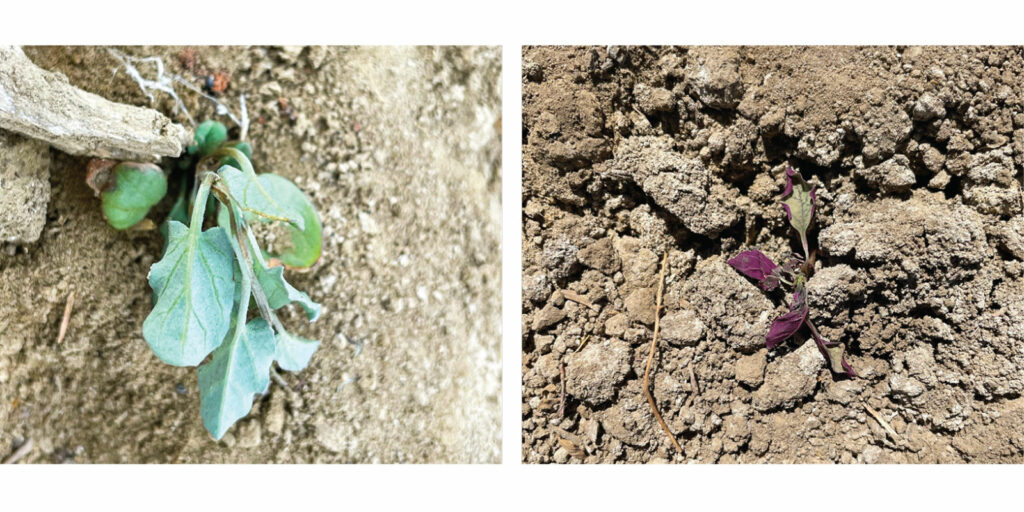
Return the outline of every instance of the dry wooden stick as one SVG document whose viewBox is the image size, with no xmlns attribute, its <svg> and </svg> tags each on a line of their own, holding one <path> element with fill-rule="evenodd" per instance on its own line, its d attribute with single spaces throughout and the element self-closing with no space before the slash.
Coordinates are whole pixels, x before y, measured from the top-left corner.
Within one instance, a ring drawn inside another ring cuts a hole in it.
<svg viewBox="0 0 1024 512">
<path fill-rule="evenodd" d="M 659 275 L 659 286 L 657 294 L 657 301 L 655 309 L 655 319 L 653 337 L 644 375 L 644 380 L 643 387 L 653 413 L 663 429 L 670 439 L 678 453 L 682 453 L 682 449 L 669 429 L 659 412 L 652 394 L 649 388 L 649 375 L 659 333 L 659 320 L 662 307 L 662 303 L 664 283 L 664 275 L 667 264 L 667 252 L 663 257 L 662 266 Z"/>
<path fill-rule="evenodd" d="M 903 439 L 878 412 L 865 402 L 862 402 L 866 410 L 892 438 L 894 442 L 900 445 L 905 445 L 907 444 Z"/>
<path fill-rule="evenodd" d="M 1021 183 L 1021 187 L 1019 188 L 1021 200 L 1022 212 L 1024 212 L 1024 174 L 1022 174 Z"/>
<path fill-rule="evenodd" d="M 696 396 L 699 391 L 694 371 L 693 370 L 693 364 L 692 361 L 688 367 L 691 385 L 691 393 L 686 402 L 684 406 L 689 407 L 694 401 Z"/>
<path fill-rule="evenodd" d="M 66 334 L 68 328 L 75 297 L 75 292 L 72 290 L 67 299 L 67 300 L 59 330 L 56 344 L 61 344 Z"/>
<path fill-rule="evenodd" d="M 575 352 L 579 352 L 587 342 L 590 339 L 591 335 L 587 335 L 582 341 L 579 346 L 575 349 Z"/>
<path fill-rule="evenodd" d="M 595 311 L 599 311 L 598 307 L 581 294 L 572 290 L 566 289 L 561 290 L 562 295 L 564 298 L 580 304 L 590 309 Z"/>
<path fill-rule="evenodd" d="M 2 464 L 14 464 L 16 463 L 25 457 L 32 451 L 34 444 L 33 440 L 30 438 L 16 450 L 10 456 L 3 460 Z"/>
<path fill-rule="evenodd" d="M 560 361 L 560 369 L 561 391 L 560 396 L 559 417 L 564 418 L 565 416 L 566 392 L 565 369 L 565 363 Z"/>
</svg>

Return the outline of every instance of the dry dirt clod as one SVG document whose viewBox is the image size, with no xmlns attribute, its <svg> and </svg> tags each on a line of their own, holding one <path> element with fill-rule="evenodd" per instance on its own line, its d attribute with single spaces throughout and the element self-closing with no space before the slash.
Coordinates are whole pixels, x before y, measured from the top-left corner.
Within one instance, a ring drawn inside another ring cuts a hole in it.
<svg viewBox="0 0 1024 512">
<path fill-rule="evenodd" d="M 704 324 L 692 309 L 681 309 L 666 314 L 661 320 L 661 336 L 663 340 L 672 345 L 683 347 L 690 347 L 695 346 L 704 338 L 705 332 Z"/>
<path fill-rule="evenodd" d="M 797 349 L 779 359 L 776 363 L 770 364 L 762 385 L 754 395 L 752 404 L 755 409 L 762 412 L 781 407 L 786 408 L 792 408 L 798 401 L 811 395 L 818 384 L 819 371 L 825 367 L 825 360 L 814 341 L 808 340 Z"/>
<path fill-rule="evenodd" d="M 50 158 L 49 149 L 45 143 L 24 137 L 15 133 L 0 129 L 0 242 L 32 243 L 39 239 L 46 221 L 46 214 L 50 193 Z"/>
<path fill-rule="evenodd" d="M 758 388 L 764 381 L 764 373 L 767 362 L 766 354 L 762 350 L 753 354 L 744 356 L 739 359 L 736 364 L 735 376 L 738 381 L 751 388 Z"/>
<path fill-rule="evenodd" d="M 584 348 L 567 356 L 567 393 L 572 396 L 591 405 L 599 406 L 614 399 L 616 389 L 624 380 L 630 369 L 632 350 L 626 342 L 616 339 L 608 339 L 600 342 L 591 342 Z"/>
</svg>

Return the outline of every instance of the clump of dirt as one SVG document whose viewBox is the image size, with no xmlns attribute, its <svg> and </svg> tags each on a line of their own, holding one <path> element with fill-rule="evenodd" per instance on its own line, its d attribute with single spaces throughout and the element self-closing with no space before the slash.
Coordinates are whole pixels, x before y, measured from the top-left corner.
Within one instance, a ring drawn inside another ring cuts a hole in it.
<svg viewBox="0 0 1024 512">
<path fill-rule="evenodd" d="M 308 325 L 299 312 L 289 311 L 284 320 L 299 335 L 323 342 L 307 370 L 281 374 L 289 387 L 275 385 L 220 442 L 214 442 L 202 427 L 195 370 L 161 364 L 142 338 L 141 325 L 152 306 L 146 272 L 163 248 L 157 231 L 115 231 L 104 222 L 98 201 L 84 182 L 86 161 L 52 150 L 51 187 L 46 225 L 38 243 L 0 246 L 0 456 L 5 457 L 30 439 L 34 447 L 25 460 L 33 462 L 497 462 L 500 458 L 500 50 L 493 48 L 331 48 L 318 47 L 190 48 L 123 48 L 132 55 L 161 57 L 169 70 L 210 89 L 237 110 L 237 97 L 245 93 L 252 122 L 249 133 L 257 172 L 272 171 L 294 180 L 314 201 L 323 220 L 323 258 L 307 273 L 289 273 L 289 281 L 325 306 L 320 321 Z M 72 84 L 115 101 L 150 106 L 146 97 L 103 48 L 26 48 L 26 52 L 39 66 L 64 73 Z M 184 90 L 181 95 L 196 120 L 215 117 L 211 104 Z M 67 335 L 59 345 L 55 342 L 66 299 L 73 290 L 76 296 Z M 182 124 L 188 120 L 158 93 L 156 107 Z M 171 205 L 167 200 L 153 216 L 158 222 Z"/>
<path fill-rule="evenodd" d="M 1024 196 L 1021 183 L 1024 160 L 1024 50 L 1018 47 L 762 47 L 758 48 L 530 47 L 523 55 L 523 462 L 1023 462 L 1024 456 Z M 778 202 L 787 163 L 818 187 L 818 209 L 810 244 L 822 250 L 808 286 L 811 317 L 826 338 L 845 343 L 857 378 L 832 373 L 812 340 L 794 339 L 768 352 L 763 339 L 773 318 L 787 309 L 782 293 L 767 294 L 725 263 L 742 249 L 758 248 L 780 263 L 800 248 Z M 660 255 L 668 254 L 662 327 L 651 383 L 657 406 L 684 451 L 677 454 L 653 416 L 641 385 L 652 335 Z"/>
</svg>

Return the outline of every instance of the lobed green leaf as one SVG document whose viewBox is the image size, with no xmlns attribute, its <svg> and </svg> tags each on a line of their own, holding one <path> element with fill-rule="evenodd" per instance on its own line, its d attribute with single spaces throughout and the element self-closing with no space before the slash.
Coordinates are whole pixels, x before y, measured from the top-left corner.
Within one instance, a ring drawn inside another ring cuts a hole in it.
<svg viewBox="0 0 1024 512">
<path fill-rule="evenodd" d="M 285 331 L 280 331 L 276 337 L 276 350 L 275 359 L 280 367 L 284 370 L 289 371 L 299 371 L 305 368 L 308 364 L 313 354 L 317 349 L 319 345 L 319 341 L 306 339 L 292 334 Z"/>
<path fill-rule="evenodd" d="M 274 334 L 268 323 L 263 318 L 256 318 L 243 326 L 235 325 L 231 338 L 214 351 L 210 361 L 199 367 L 198 377 L 202 416 L 204 425 L 214 438 L 219 440 L 234 423 L 248 414 L 252 406 L 254 396 L 266 392 L 270 384 L 269 371 L 275 355 L 275 343 Z"/>
<path fill-rule="evenodd" d="M 285 280 L 283 267 L 276 267 L 266 268 L 257 260 L 254 265 L 256 278 L 266 295 L 269 305 L 273 309 L 278 309 L 292 302 L 298 303 L 306 313 L 307 317 L 311 322 L 318 319 L 322 309 L 321 305 L 311 300 L 307 294 L 296 289 Z"/>
</svg>

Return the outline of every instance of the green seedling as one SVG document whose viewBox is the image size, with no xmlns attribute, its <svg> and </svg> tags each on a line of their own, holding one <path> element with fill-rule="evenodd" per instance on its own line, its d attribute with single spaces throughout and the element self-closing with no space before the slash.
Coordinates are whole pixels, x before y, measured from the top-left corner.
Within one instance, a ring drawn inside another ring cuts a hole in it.
<svg viewBox="0 0 1024 512">
<path fill-rule="evenodd" d="M 123 230 L 132 227 L 145 218 L 151 207 L 158 203 L 167 192 L 167 180 L 162 170 L 154 164 L 129 162 L 123 162 L 114 167 L 105 188 L 101 193 L 103 213 L 110 225 L 116 229 Z"/>
<path fill-rule="evenodd" d="M 154 294 L 154 307 L 143 323 L 143 336 L 159 359 L 174 366 L 197 366 L 203 424 L 215 439 L 220 439 L 236 421 L 247 415 L 256 396 L 267 392 L 274 363 L 284 371 L 304 370 L 320 342 L 303 338 L 287 331 L 276 311 L 292 302 L 301 307 L 310 322 L 318 319 L 322 307 L 285 280 L 283 267 L 267 263 L 273 257 L 291 267 L 308 268 L 319 259 L 322 233 L 319 216 L 309 199 L 290 180 L 274 174 L 256 174 L 250 159 L 251 148 L 246 142 L 226 142 L 227 132 L 222 124 L 208 121 L 196 128 L 195 142 L 176 166 L 182 170 L 181 187 L 161 230 L 166 239 L 164 254 L 150 269 L 149 282 Z M 292 237 L 292 246 L 276 255 L 261 250 L 253 229 L 254 223 L 283 223 Z M 152 169 L 134 170 L 121 178 L 117 167 L 114 171 L 117 185 L 111 191 L 130 192 L 129 185 L 146 182 L 154 175 Z M 148 208 L 166 194 L 166 179 L 157 167 L 163 186 L 146 191 L 144 217 Z M 134 205 L 125 196 L 113 195 L 121 207 Z M 216 225 L 205 227 L 212 211 Z M 104 210 L 106 214 L 108 197 L 104 194 Z"/>
<path fill-rule="evenodd" d="M 186 148 L 186 153 L 191 156 L 198 157 L 204 157 L 216 151 L 227 139 L 227 129 L 223 124 L 212 120 L 208 120 L 201 123 L 195 128 L 194 135 L 194 143 Z"/>
</svg>

